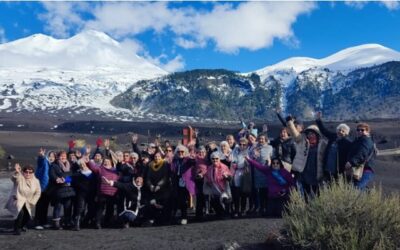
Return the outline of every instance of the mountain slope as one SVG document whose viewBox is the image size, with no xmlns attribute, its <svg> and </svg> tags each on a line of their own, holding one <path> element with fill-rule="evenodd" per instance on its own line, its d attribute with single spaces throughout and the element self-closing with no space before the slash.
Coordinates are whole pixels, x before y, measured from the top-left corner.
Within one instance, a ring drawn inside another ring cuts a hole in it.
<svg viewBox="0 0 400 250">
<path fill-rule="evenodd" d="M 87 110 L 97 110 L 105 113 L 117 111 L 109 102 L 114 96 L 124 91 L 138 80 L 149 79 L 167 74 L 168 73 L 131 52 L 120 43 L 114 40 L 104 33 L 90 30 L 76 35 L 68 39 L 55 39 L 51 37 L 39 34 L 0 45 L 0 103 L 0 107 L 8 112 L 15 111 L 47 111 L 56 112 L 62 110 L 79 110 L 83 112 Z"/>
</svg>

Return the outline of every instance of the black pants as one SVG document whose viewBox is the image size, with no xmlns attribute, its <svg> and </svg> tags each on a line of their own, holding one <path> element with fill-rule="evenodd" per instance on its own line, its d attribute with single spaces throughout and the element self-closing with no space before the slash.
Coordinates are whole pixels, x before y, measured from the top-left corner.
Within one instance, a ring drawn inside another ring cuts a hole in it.
<svg viewBox="0 0 400 250">
<path fill-rule="evenodd" d="M 302 185 L 303 190 L 305 198 L 307 202 L 311 199 L 318 195 L 319 193 L 319 186 L 317 185 L 310 185 L 303 182 Z"/>
<path fill-rule="evenodd" d="M 178 186 L 177 191 L 176 208 L 180 210 L 181 212 L 181 218 L 183 219 L 187 219 L 187 213 L 189 198 L 189 194 L 188 190 L 184 187 L 179 187 Z"/>
<path fill-rule="evenodd" d="M 228 216 L 229 214 L 230 209 L 229 208 L 231 204 L 230 200 L 226 199 L 225 199 L 222 201 L 223 205 L 221 204 L 219 196 L 212 196 L 211 199 L 210 204 L 212 208 L 213 208 L 215 212 L 217 217 L 220 218 L 224 216 Z"/>
<path fill-rule="evenodd" d="M 199 180 L 196 180 L 196 187 L 195 185 L 196 191 L 196 219 L 202 219 L 204 215 L 205 203 L 205 196 L 203 193 L 203 179 Z"/>
<path fill-rule="evenodd" d="M 94 198 L 94 194 L 92 193 L 81 192 L 77 192 L 74 202 L 74 212 L 73 214 L 75 218 L 79 216 L 80 217 L 86 216 L 85 215 L 85 211 L 87 207 L 86 220 L 91 220 L 95 217 L 95 213 L 96 209 Z"/>
<path fill-rule="evenodd" d="M 281 217 L 284 210 L 285 210 L 285 206 L 289 200 L 289 195 L 285 195 L 285 196 L 274 198 L 272 198 L 268 200 L 267 209 L 267 215 L 273 217 Z"/>
<path fill-rule="evenodd" d="M 104 223 L 109 225 L 114 215 L 114 206 L 116 203 L 116 196 L 100 195 L 99 194 L 97 202 L 96 219 L 97 223 L 101 223 L 103 216 L 104 211 L 105 209 Z"/>
<path fill-rule="evenodd" d="M 57 199 L 55 202 L 53 213 L 53 220 L 60 220 L 61 218 L 61 213 L 62 207 L 64 210 L 64 220 L 66 224 L 70 224 L 71 223 L 72 207 L 72 201 L 73 197 L 69 197 L 67 198 Z"/>
<path fill-rule="evenodd" d="M 231 186 L 233 203 L 234 207 L 234 212 L 237 213 L 241 212 L 242 213 L 244 212 L 246 208 L 247 198 L 248 195 L 247 195 L 243 193 L 242 192 L 240 187 Z"/>
<path fill-rule="evenodd" d="M 51 198 L 46 192 L 42 192 L 40 198 L 37 203 L 36 205 L 35 214 L 35 218 L 37 225 L 46 225 L 47 223 L 48 213 L 48 209 L 50 202 Z"/>
<path fill-rule="evenodd" d="M 258 202 L 259 206 L 258 207 L 261 214 L 262 212 L 262 214 L 266 212 L 267 204 L 267 198 L 268 192 L 267 188 L 256 188 L 255 190 L 258 197 Z"/>
<path fill-rule="evenodd" d="M 24 205 L 18 215 L 14 222 L 14 230 L 22 229 L 28 223 L 30 219 L 30 216 L 28 211 L 25 205 Z"/>
</svg>

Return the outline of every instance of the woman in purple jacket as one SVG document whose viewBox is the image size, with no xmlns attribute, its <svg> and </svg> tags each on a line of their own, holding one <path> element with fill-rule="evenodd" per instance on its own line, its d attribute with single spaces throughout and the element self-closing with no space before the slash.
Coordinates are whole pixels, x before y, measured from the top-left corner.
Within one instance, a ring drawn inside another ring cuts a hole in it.
<svg viewBox="0 0 400 250">
<path fill-rule="evenodd" d="M 280 159 L 278 158 L 273 158 L 271 161 L 271 167 L 263 165 L 256 161 L 246 157 L 246 160 L 253 166 L 259 170 L 266 175 L 267 179 L 268 190 L 268 194 L 267 215 L 275 217 L 281 217 L 284 207 L 286 203 L 289 199 L 289 193 L 291 188 L 294 184 L 294 180 L 290 173 L 285 169 Z"/>
</svg>

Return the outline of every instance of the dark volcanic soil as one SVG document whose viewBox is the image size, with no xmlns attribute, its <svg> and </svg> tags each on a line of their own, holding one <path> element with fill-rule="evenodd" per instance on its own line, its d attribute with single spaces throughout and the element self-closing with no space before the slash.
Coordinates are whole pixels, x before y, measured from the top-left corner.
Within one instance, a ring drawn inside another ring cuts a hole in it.
<svg viewBox="0 0 400 250">
<path fill-rule="evenodd" d="M 214 221 L 189 224 L 185 226 L 172 226 L 145 228 L 132 228 L 127 230 L 115 229 L 106 229 L 100 230 L 88 229 L 78 232 L 66 231 L 40 231 L 30 230 L 24 235 L 19 237 L 9 234 L 6 229 L 12 228 L 11 220 L 6 217 L 5 210 L 1 209 L 0 214 L 0 249 L 77 249 L 81 248 L 92 249 L 219 249 L 239 249 L 233 247 L 236 243 L 244 249 L 272 249 L 264 244 L 267 234 L 276 231 L 282 221 L 274 219 L 249 219 Z M 97 137 L 113 138 L 119 149 L 130 149 L 128 132 L 138 132 L 141 144 L 153 140 L 158 133 L 162 136 L 162 140 L 169 139 L 176 143 L 181 137 L 182 124 L 168 124 L 139 122 L 91 121 L 64 121 L 57 118 L 35 117 L 31 115 L 15 117 L 0 115 L 0 145 L 5 151 L 5 156 L 12 154 L 15 158 L 12 162 L 30 163 L 35 165 L 35 160 L 38 148 L 43 146 L 47 149 L 66 149 L 68 139 L 81 139 L 94 146 Z M 375 184 L 382 185 L 384 192 L 400 192 L 400 156 L 385 156 L 377 159 Z M 400 147 L 400 120 L 387 120 L 385 121 L 370 121 L 375 140 L 378 144 L 379 149 Z M 239 124 L 229 125 L 218 125 L 196 124 L 195 127 L 199 128 L 203 142 L 212 140 L 221 141 L 226 134 L 233 133 L 240 128 Z M 0 206 L 2 206 L 10 188 L 9 171 L 7 171 L 7 159 L 2 159 L 0 164 Z M 273 137 L 277 136 L 280 125 L 272 122 L 269 126 L 269 136 Z M 328 127 L 334 128 L 338 123 L 327 123 Z M 348 122 L 351 128 L 355 129 L 355 122 Z"/>
</svg>

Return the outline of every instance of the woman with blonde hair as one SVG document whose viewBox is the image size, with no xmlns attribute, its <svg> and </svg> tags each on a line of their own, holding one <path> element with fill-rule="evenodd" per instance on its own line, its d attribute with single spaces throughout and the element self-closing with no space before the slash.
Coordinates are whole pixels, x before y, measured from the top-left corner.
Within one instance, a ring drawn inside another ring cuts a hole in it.
<svg viewBox="0 0 400 250">
<path fill-rule="evenodd" d="M 11 178 L 14 184 L 13 188 L 8 201 L 5 208 L 9 210 L 15 218 L 14 225 L 14 234 L 20 235 L 22 230 L 26 225 L 30 219 L 34 208 L 41 195 L 40 183 L 34 174 L 34 169 L 32 165 L 27 165 L 21 169 L 20 165 L 17 163 L 15 166 L 15 171 Z"/>
</svg>

